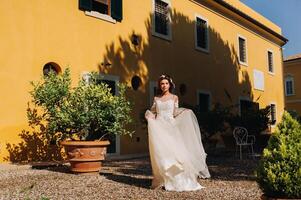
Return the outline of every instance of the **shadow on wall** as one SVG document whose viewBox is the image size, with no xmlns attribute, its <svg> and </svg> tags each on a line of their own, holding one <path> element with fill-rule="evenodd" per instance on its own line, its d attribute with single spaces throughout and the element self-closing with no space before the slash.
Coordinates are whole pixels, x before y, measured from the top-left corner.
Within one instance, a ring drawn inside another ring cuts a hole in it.
<svg viewBox="0 0 301 200">
<path fill-rule="evenodd" d="M 254 95 L 252 91 L 250 72 L 248 68 L 241 67 L 238 56 L 236 44 L 224 40 L 218 31 L 209 25 L 208 29 L 209 45 L 209 53 L 203 52 L 195 49 L 195 31 L 196 21 L 181 13 L 174 9 L 171 16 L 172 22 L 172 37 L 171 41 L 160 38 L 153 35 L 152 25 L 153 15 L 149 15 L 148 19 L 144 22 L 147 34 L 138 33 L 134 30 L 126 36 L 119 36 L 118 43 L 109 43 L 106 47 L 106 51 L 103 56 L 103 60 L 112 64 L 110 68 L 100 65 L 99 69 L 101 73 L 110 74 L 117 74 L 121 76 L 121 81 L 129 83 L 132 77 L 136 75 L 140 77 L 142 81 L 142 87 L 137 91 L 130 91 L 130 97 L 136 106 L 132 109 L 137 120 L 136 127 L 145 127 L 144 112 L 150 105 L 148 92 L 150 92 L 148 87 L 150 81 L 155 81 L 160 74 L 166 73 L 172 76 L 176 84 L 176 93 L 179 97 L 181 106 L 189 105 L 194 107 L 196 100 L 194 100 L 197 89 L 198 90 L 210 91 L 212 96 L 211 103 L 234 107 L 233 111 L 238 112 L 240 104 L 239 100 L 239 96 L 256 102 L 261 98 Z M 181 94 L 179 86 L 185 84 L 186 94 Z M 225 146 L 233 146 L 233 138 L 231 134 L 230 143 Z M 234 33 L 232 37 L 237 37 Z"/>
<path fill-rule="evenodd" d="M 63 160 L 64 156 L 62 153 L 62 148 L 56 144 L 52 138 L 48 138 L 46 133 L 45 126 L 41 121 L 37 121 L 33 122 L 29 122 L 30 131 L 26 130 L 22 130 L 19 136 L 22 141 L 17 144 L 13 144 L 7 143 L 6 148 L 9 154 L 8 156 L 4 158 L 5 161 L 9 161 L 15 163 L 23 163 L 43 161 L 59 161 Z M 28 107 L 27 112 L 31 112 L 33 113 L 37 111 Z"/>
<path fill-rule="evenodd" d="M 195 49 L 195 20 L 193 20 L 174 9 L 171 16 L 172 20 L 172 41 L 162 39 L 152 35 L 152 24 L 153 14 L 149 15 L 148 19 L 144 22 L 147 34 L 145 38 L 142 33 L 137 33 L 134 29 L 126 36 L 120 35 L 118 39 L 118 43 L 112 42 L 106 45 L 106 50 L 102 59 L 104 62 L 100 63 L 98 67 L 100 72 L 106 74 L 111 74 L 120 76 L 120 82 L 130 84 L 133 76 L 140 76 L 141 84 L 137 91 L 131 90 L 128 93 L 129 98 L 134 102 L 133 113 L 136 122 L 135 127 L 136 129 L 144 125 L 141 119 L 141 114 L 149 105 L 148 101 L 149 97 L 147 93 L 149 81 L 157 78 L 161 73 L 166 73 L 172 76 L 176 84 L 176 93 L 180 98 L 182 104 L 191 104 L 192 95 L 195 95 L 197 89 L 205 89 L 212 92 L 212 103 L 220 103 L 224 105 L 237 104 L 239 95 L 249 96 L 250 100 L 254 98 L 252 92 L 250 78 L 248 73 L 244 69 L 240 69 L 236 48 L 227 41 L 224 41 L 216 30 L 209 26 L 209 53 L 202 52 Z M 13 162 L 47 160 L 58 160 L 62 159 L 59 149 L 51 149 L 50 141 L 45 136 L 42 126 L 36 124 L 31 132 L 23 130 L 19 135 L 23 141 L 16 145 L 12 144 L 7 144 L 7 149 L 10 155 L 5 159 Z M 184 84 L 187 86 L 187 94 L 179 94 L 179 85 Z M 107 66 L 106 63 L 112 63 Z"/>
<path fill-rule="evenodd" d="M 144 99 L 144 103 L 140 106 L 134 106 L 135 116 L 143 118 L 143 114 L 151 102 L 148 103 L 149 81 L 155 81 L 160 74 L 166 73 L 172 76 L 176 84 L 176 93 L 180 98 L 181 105 L 192 104 L 191 99 L 198 89 L 203 89 L 211 92 L 213 104 L 218 103 L 225 105 L 234 105 L 238 108 L 239 104 L 238 99 L 239 96 L 248 97 L 251 101 L 255 98 L 252 92 L 250 76 L 246 69 L 241 69 L 234 44 L 224 41 L 219 33 L 212 27 L 208 26 L 209 48 L 209 54 L 195 49 L 195 20 L 191 20 L 186 16 L 174 9 L 171 16 L 172 20 L 172 40 L 170 41 L 153 36 L 152 29 L 152 23 L 153 15 L 149 16 L 145 23 L 147 35 L 144 37 L 142 33 L 138 33 L 134 30 L 125 37 L 119 36 L 118 44 L 113 42 L 105 46 L 107 47 L 102 59 L 106 62 L 113 64 L 109 67 L 99 64 L 99 72 L 106 74 L 116 74 L 120 76 L 122 82 L 130 83 L 133 76 L 139 76 L 141 79 L 141 86 L 138 91 L 130 91 L 130 97 L 135 104 Z M 188 91 L 186 95 L 181 95 L 179 86 L 184 83 Z M 143 120 L 140 120 L 140 127 Z"/>
</svg>

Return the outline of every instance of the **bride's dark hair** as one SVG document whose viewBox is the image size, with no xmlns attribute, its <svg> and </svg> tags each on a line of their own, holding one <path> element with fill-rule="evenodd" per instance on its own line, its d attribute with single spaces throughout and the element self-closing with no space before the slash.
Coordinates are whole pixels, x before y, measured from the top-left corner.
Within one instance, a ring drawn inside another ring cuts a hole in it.
<svg viewBox="0 0 301 200">
<path fill-rule="evenodd" d="M 159 77 L 157 83 L 157 88 L 156 95 L 161 95 L 162 93 L 162 91 L 160 85 L 161 81 L 165 79 L 166 80 L 168 81 L 170 86 L 169 91 L 169 92 L 173 93 L 172 92 L 175 87 L 175 85 L 172 80 L 172 79 L 169 75 L 163 74 L 160 76 Z"/>
</svg>

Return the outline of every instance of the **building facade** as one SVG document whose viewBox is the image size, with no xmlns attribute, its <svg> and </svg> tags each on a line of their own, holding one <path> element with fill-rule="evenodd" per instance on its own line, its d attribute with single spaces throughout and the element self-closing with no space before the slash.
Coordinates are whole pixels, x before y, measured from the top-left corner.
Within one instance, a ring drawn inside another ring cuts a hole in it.
<svg viewBox="0 0 301 200">
<path fill-rule="evenodd" d="M 301 86 L 300 82 L 301 78 L 301 72 L 299 68 L 301 67 L 301 54 L 296 54 L 298 55 L 294 55 L 287 57 L 284 61 L 284 77 L 285 97 L 285 108 L 286 110 L 295 112 L 299 114 L 300 116 L 301 112 L 301 95 L 299 91 L 301 90 Z"/>
<path fill-rule="evenodd" d="M 135 122 L 132 127 L 137 133 L 132 137 L 117 138 L 111 153 L 120 155 L 146 153 L 148 149 L 147 129 L 141 119 L 145 110 L 151 105 L 158 76 L 163 73 L 171 75 L 176 85 L 175 93 L 179 96 L 180 104 L 198 105 L 205 110 L 211 109 L 215 103 L 221 103 L 225 105 L 238 104 L 238 113 L 255 102 L 261 108 L 272 104 L 274 108 L 273 117 L 279 123 L 284 107 L 282 47 L 287 41 L 281 34 L 280 28 L 256 12 L 237 0 L 141 0 L 137 1 L 129 0 L 36 0 L 31 2 L 12 0 L 0 2 L 1 17 L 0 76 L 0 88 L 2 92 L 0 108 L 0 156 L 2 160 L 8 156 L 7 144 L 16 144 L 22 141 L 19 134 L 23 129 L 27 129 L 26 110 L 31 88 L 29 82 L 37 80 L 51 69 L 59 72 L 70 66 L 73 80 L 77 80 L 91 71 L 99 71 L 113 89 L 118 82 L 126 83 L 130 88 L 128 97 L 134 102 L 133 115 Z"/>
</svg>

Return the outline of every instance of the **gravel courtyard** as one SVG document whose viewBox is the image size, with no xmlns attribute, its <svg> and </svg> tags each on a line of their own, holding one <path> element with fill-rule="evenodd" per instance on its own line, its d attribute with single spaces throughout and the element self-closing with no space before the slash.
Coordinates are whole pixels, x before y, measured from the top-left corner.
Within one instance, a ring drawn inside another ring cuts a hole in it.
<svg viewBox="0 0 301 200">
<path fill-rule="evenodd" d="M 225 199 L 230 200 L 255 199 L 259 199 L 262 193 L 259 188 L 255 180 L 254 171 L 258 162 L 257 160 L 239 160 L 230 155 L 217 156 L 210 155 L 208 158 L 208 164 L 212 177 L 211 179 L 200 179 L 199 182 L 207 188 L 194 192 L 169 192 L 161 189 L 155 190 L 149 189 L 152 177 L 149 158 L 143 158 L 127 160 L 111 161 L 106 161 L 100 174 L 80 175 L 69 173 L 67 165 L 62 165 L 51 167 L 44 169 L 32 169 L 30 165 L 20 165 L 0 164 L 0 199 L 36 199 L 40 200 L 57 199 L 101 199 L 105 200 L 110 199 L 176 199 Z"/>
</svg>

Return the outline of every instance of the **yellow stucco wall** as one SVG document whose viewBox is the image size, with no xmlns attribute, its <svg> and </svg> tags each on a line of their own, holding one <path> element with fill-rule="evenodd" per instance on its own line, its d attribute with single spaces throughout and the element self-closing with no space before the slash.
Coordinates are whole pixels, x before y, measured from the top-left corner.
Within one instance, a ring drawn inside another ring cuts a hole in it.
<svg viewBox="0 0 301 200">
<path fill-rule="evenodd" d="M 27 129 L 26 114 L 26 106 L 29 99 L 30 81 L 39 80 L 42 74 L 42 67 L 49 62 L 55 62 L 64 70 L 67 66 L 71 67 L 73 80 L 77 80 L 84 71 L 98 70 L 102 73 L 119 76 L 121 82 L 129 83 L 133 75 L 139 75 L 144 83 L 138 91 L 129 90 L 129 96 L 135 103 L 133 115 L 137 122 L 133 125 L 137 135 L 132 139 L 126 138 L 121 139 L 121 154 L 147 152 L 147 136 L 145 127 L 139 122 L 139 116 L 143 110 L 149 106 L 149 81 L 155 81 L 161 73 L 168 73 L 173 77 L 177 86 L 183 83 L 187 85 L 187 93 L 183 96 L 179 96 L 181 102 L 193 105 L 197 103 L 197 90 L 209 91 L 212 96 L 212 103 L 221 102 L 225 104 L 238 103 L 240 97 L 248 97 L 253 100 L 259 99 L 260 107 L 264 107 L 271 102 L 275 102 L 277 106 L 277 120 L 280 120 L 284 105 L 281 45 L 278 39 L 274 38 L 269 34 L 262 34 L 262 30 L 252 29 L 235 18 L 228 18 L 229 13 L 222 14 L 223 8 L 209 1 L 204 4 L 189 0 L 177 1 L 171 1 L 172 13 L 172 41 L 167 41 L 151 35 L 151 17 L 153 0 L 134 1 L 128 0 L 123 0 L 123 21 L 115 24 L 85 15 L 83 11 L 78 10 L 78 0 L 64 1 L 57 0 L 33 1 L 29 2 L 14 0 L 0 2 L 0 9 L 1 14 L 0 23 L 2 27 L 0 33 L 1 42 L 0 53 L 2 57 L 0 61 L 0 90 L 2 91 L 0 109 L 0 159 L 8 155 L 5 147 L 7 143 L 16 143 L 20 141 L 18 135 L 23 128 Z M 196 13 L 208 19 L 209 25 L 209 54 L 194 49 L 194 30 Z M 242 66 L 237 62 L 238 34 L 244 36 L 247 40 L 247 48 L 248 66 Z M 264 74 L 265 91 L 253 90 L 253 69 L 261 70 Z M 273 50 L 274 55 L 275 71 L 274 75 L 268 73 L 267 62 L 267 49 Z M 132 45 L 130 39 L 133 32 L 142 38 L 141 43 L 136 47 Z M 105 68 L 99 65 L 106 59 L 113 65 L 109 68 Z M 280 33 L 280 28 L 270 22 L 263 23 Z M 230 94 L 234 102 L 230 102 L 225 94 L 225 88 Z M 140 137 L 139 143 L 135 138 Z"/>
<path fill-rule="evenodd" d="M 290 96 L 286 96 L 285 99 L 285 106 L 286 110 L 292 110 L 298 112 L 299 116 L 301 113 L 301 93 L 298 91 L 301 91 L 301 73 L 300 69 L 301 65 L 301 58 L 293 60 L 286 60 L 284 63 L 284 80 L 287 76 L 291 76 L 293 79 L 294 94 Z"/>
</svg>

